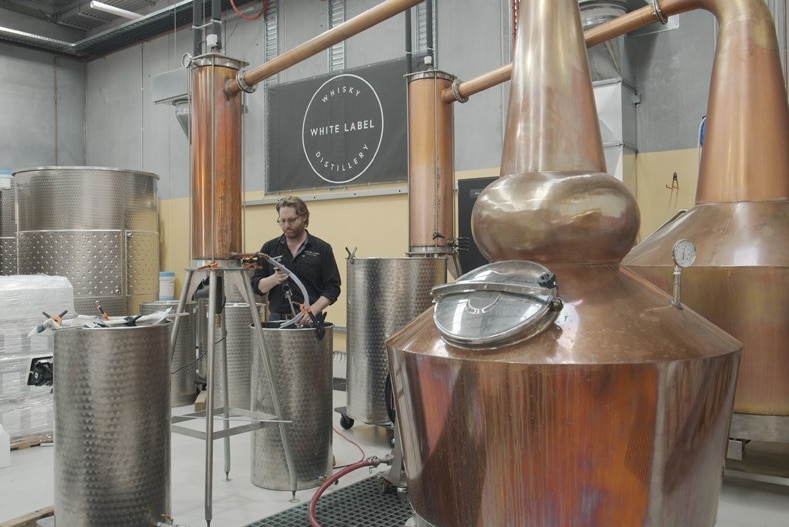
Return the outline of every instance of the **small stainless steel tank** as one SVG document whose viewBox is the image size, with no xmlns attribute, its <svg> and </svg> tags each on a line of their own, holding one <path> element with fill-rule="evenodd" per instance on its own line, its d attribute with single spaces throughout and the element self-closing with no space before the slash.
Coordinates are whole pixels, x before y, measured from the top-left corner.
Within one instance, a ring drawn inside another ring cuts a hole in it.
<svg viewBox="0 0 789 527">
<path fill-rule="evenodd" d="M 68 277 L 74 288 L 76 312 L 83 314 L 96 314 L 95 302 L 100 301 L 105 311 L 111 315 L 125 315 L 135 313 L 140 302 L 156 300 L 158 287 L 159 249 L 157 185 L 158 176 L 150 173 L 109 168 L 89 167 L 45 167 L 20 170 L 14 173 L 18 214 L 18 250 L 20 274 L 48 274 Z"/>
<path fill-rule="evenodd" d="M 446 257 L 363 258 L 349 257 L 347 261 L 348 292 L 347 311 L 347 416 L 367 423 L 388 424 L 389 420 L 386 404 L 385 389 L 389 368 L 386 352 L 385 340 L 429 307 L 431 303 L 430 288 L 446 281 Z"/>
<path fill-rule="evenodd" d="M 194 402 L 196 394 L 196 363 L 195 306 L 195 302 L 188 302 L 185 311 L 179 326 L 175 347 L 170 358 L 170 364 L 169 368 L 171 376 L 170 403 L 172 407 L 180 406 Z M 140 314 L 151 314 L 171 308 L 173 313 L 177 311 L 178 300 L 164 301 L 145 302 L 140 305 Z"/>
<path fill-rule="evenodd" d="M 54 380 L 55 434 L 55 517 L 58 525 L 88 527 L 126 527 L 155 526 L 170 513 L 170 445 L 169 356 L 168 352 L 170 323 L 153 326 L 61 329 L 55 332 Z"/>
<path fill-rule="evenodd" d="M 316 487 L 332 472 L 332 363 L 333 325 L 327 324 L 323 338 L 319 341 L 314 328 L 296 328 L 278 329 L 279 323 L 263 323 L 263 339 L 274 370 L 272 377 L 276 387 L 282 412 L 281 418 L 292 420 L 285 428 L 296 472 L 296 486 L 298 490 Z M 253 433 L 251 481 L 254 485 L 275 490 L 291 490 L 291 482 L 278 425 L 270 425 Z M 262 354 L 256 349 L 253 355 L 252 411 L 275 414 Z M 255 328 L 248 330 L 253 341 Z"/>
</svg>

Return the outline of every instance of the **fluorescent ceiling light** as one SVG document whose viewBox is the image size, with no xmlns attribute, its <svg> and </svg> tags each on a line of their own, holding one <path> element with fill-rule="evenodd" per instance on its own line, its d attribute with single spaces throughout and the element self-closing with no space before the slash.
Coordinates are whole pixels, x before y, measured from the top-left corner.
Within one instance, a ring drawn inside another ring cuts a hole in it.
<svg viewBox="0 0 789 527">
<path fill-rule="evenodd" d="M 101 2 L 97 1 L 90 1 L 90 8 L 101 11 L 121 17 L 133 20 L 143 17 L 141 14 L 120 8 Z"/>
</svg>

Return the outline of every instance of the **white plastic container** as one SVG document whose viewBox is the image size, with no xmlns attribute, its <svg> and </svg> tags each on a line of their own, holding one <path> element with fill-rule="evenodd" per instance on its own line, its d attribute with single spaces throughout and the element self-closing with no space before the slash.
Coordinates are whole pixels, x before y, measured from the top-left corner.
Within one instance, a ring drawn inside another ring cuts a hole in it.
<svg viewBox="0 0 789 527">
<path fill-rule="evenodd" d="M 163 301 L 174 300 L 175 286 L 175 273 L 170 271 L 159 272 L 159 295 L 158 300 Z"/>
<path fill-rule="evenodd" d="M 10 465 L 10 435 L 3 427 L 0 423 L 0 468 L 6 467 Z"/>
</svg>

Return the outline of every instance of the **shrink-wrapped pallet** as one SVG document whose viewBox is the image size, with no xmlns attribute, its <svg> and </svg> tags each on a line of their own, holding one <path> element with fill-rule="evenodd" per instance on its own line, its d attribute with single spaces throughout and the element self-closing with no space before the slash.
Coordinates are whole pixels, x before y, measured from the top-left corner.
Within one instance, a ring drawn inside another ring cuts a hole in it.
<svg viewBox="0 0 789 527">
<path fill-rule="evenodd" d="M 54 316 L 66 311 L 74 313 L 74 290 L 68 279 L 61 276 L 35 275 L 0 276 L 0 357 L 0 422 L 10 434 L 14 443 L 30 438 L 47 436 L 53 432 L 53 410 L 51 386 L 27 386 L 27 379 L 32 359 L 53 355 L 54 345 L 52 335 L 49 331 L 31 336 L 30 332 L 45 320 L 44 312 Z"/>
</svg>

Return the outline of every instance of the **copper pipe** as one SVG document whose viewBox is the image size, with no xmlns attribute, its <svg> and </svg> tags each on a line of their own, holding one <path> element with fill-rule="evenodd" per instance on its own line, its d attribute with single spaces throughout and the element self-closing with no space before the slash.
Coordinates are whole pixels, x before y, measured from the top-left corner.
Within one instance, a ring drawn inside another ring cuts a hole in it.
<svg viewBox="0 0 789 527">
<path fill-rule="evenodd" d="M 452 135 L 453 125 L 453 108 L 440 100 L 441 91 L 452 83 L 454 77 L 440 71 L 432 70 L 409 76 L 408 90 L 409 154 L 409 254 L 430 254 L 451 252 L 447 244 L 454 234 L 453 179 L 454 175 Z"/>
<path fill-rule="evenodd" d="M 292 66 L 321 51 L 330 47 L 420 3 L 423 0 L 385 0 L 385 1 L 339 25 L 279 55 L 273 59 L 243 74 L 240 80 L 236 79 L 230 80 L 225 84 L 225 90 L 229 96 L 235 95 Z"/>
<path fill-rule="evenodd" d="M 241 63 L 220 55 L 210 54 L 197 57 L 192 61 L 191 128 L 192 187 L 192 259 L 199 260 L 229 259 L 232 254 L 242 252 L 241 183 L 241 95 L 228 97 L 223 89 L 228 79 L 234 79 Z"/>
<path fill-rule="evenodd" d="M 608 22 L 599 25 L 583 33 L 587 48 L 622 35 L 639 28 L 648 25 L 657 21 L 657 16 L 652 6 L 646 6 Z M 462 100 L 503 82 L 510 80 L 512 72 L 512 64 L 509 64 L 470 80 L 458 84 L 454 89 Z M 455 102 L 458 98 L 451 88 L 442 92 L 442 100 L 447 103 Z M 666 8 L 662 7 L 663 13 L 667 15 Z M 661 2 L 661 6 L 666 2 Z"/>
<path fill-rule="evenodd" d="M 659 21 L 655 9 L 651 6 L 646 6 L 590 29 L 583 33 L 587 48 L 612 39 L 637 29 Z M 455 89 L 461 100 L 465 99 L 477 93 L 511 79 L 512 64 L 509 64 L 470 80 L 458 84 Z M 680 10 L 680 6 L 672 7 L 667 4 L 672 3 L 678 3 L 664 0 L 659 3 L 661 12 L 665 16 L 674 15 L 691 8 L 685 7 Z M 442 100 L 447 103 L 454 102 L 459 99 L 451 88 L 442 92 Z M 684 0 L 680 3 L 688 3 Z"/>
</svg>

